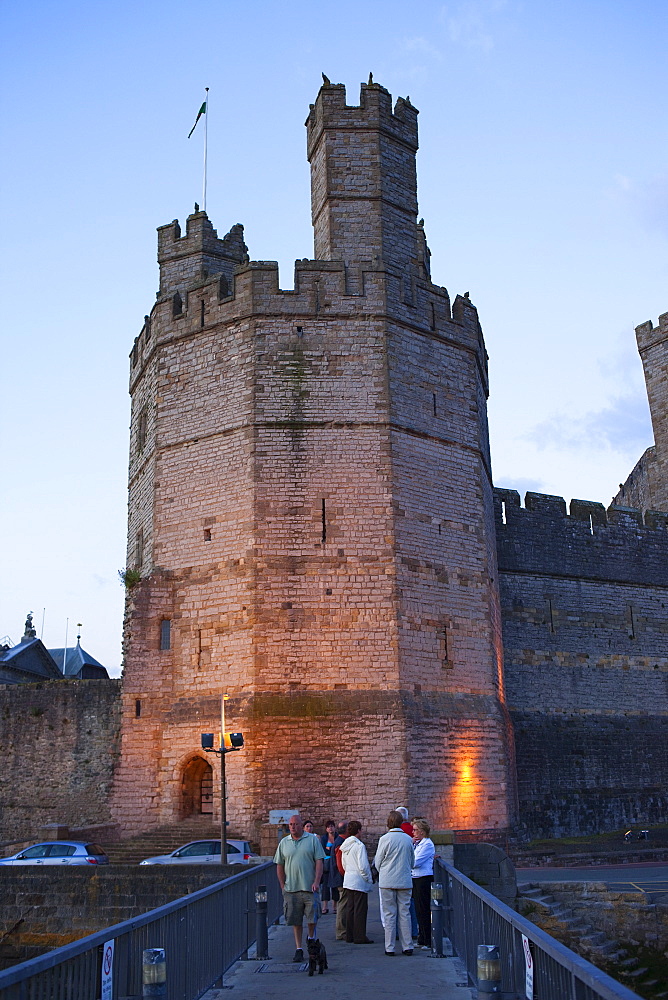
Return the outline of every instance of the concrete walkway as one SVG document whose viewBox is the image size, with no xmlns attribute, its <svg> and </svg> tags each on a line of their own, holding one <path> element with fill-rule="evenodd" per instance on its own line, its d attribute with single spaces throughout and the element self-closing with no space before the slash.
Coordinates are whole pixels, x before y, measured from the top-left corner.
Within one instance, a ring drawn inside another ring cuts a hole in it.
<svg viewBox="0 0 668 1000">
<path fill-rule="evenodd" d="M 427 953 L 416 949 L 410 958 L 399 954 L 393 960 L 384 955 L 383 934 L 379 916 L 378 892 L 376 888 L 371 892 L 367 930 L 375 944 L 362 946 L 335 941 L 335 918 L 332 913 L 321 917 L 318 926 L 318 936 L 326 947 L 329 967 L 322 976 L 308 977 L 307 966 L 293 965 L 294 941 L 292 929 L 283 925 L 271 927 L 269 933 L 269 962 L 250 961 L 236 963 L 225 978 L 225 988 L 210 990 L 202 1000 L 229 1000 L 231 987 L 240 998 L 252 1000 L 285 1000 L 299 983 L 299 992 L 304 991 L 306 996 L 340 1000 L 386 1000 L 388 995 L 407 998 L 416 995 L 422 1000 L 469 1000 L 477 994 L 466 986 L 466 975 L 460 962 L 455 958 L 434 959 Z"/>
</svg>

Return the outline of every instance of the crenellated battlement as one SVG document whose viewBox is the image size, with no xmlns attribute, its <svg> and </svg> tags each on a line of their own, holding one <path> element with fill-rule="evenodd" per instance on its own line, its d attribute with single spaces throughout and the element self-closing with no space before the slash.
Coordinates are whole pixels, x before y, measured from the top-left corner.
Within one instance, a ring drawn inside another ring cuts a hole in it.
<svg viewBox="0 0 668 1000">
<path fill-rule="evenodd" d="M 604 507 L 602 503 L 573 499 L 568 507 L 563 497 L 527 492 L 523 508 L 518 491 L 496 488 L 494 494 L 499 572 L 533 573 L 542 575 L 668 586 L 668 513 L 650 510 L 645 512 L 625 507 Z"/>
<path fill-rule="evenodd" d="M 654 327 L 653 322 L 649 320 L 635 328 L 636 337 L 639 351 L 642 357 L 643 352 L 660 342 L 668 339 L 668 312 L 660 315 L 658 319 L 658 326 Z"/>
<path fill-rule="evenodd" d="M 235 224 L 223 239 L 218 238 L 217 230 L 213 226 L 206 212 L 198 210 L 186 218 L 186 234 L 183 236 L 178 219 L 158 228 L 158 260 L 160 264 L 173 259 L 198 253 L 205 253 L 238 263 L 247 258 L 247 248 L 243 239 L 243 226 L 239 223 Z"/>
<path fill-rule="evenodd" d="M 458 294 L 455 299 L 452 305 L 452 318 L 454 322 L 461 325 L 475 330 L 479 333 L 482 332 L 477 309 L 470 299 L 467 294 L 463 296 Z"/>
<path fill-rule="evenodd" d="M 160 287 L 158 297 L 180 290 L 181 296 L 186 285 L 216 274 L 224 274 L 231 283 L 234 268 L 248 261 L 248 249 L 244 241 L 243 226 L 239 223 L 234 225 L 223 239 L 219 239 L 217 233 L 207 215 L 196 206 L 196 212 L 187 217 L 185 236 L 177 220 L 158 228 L 158 260 L 160 267 Z"/>
<path fill-rule="evenodd" d="M 441 336 L 481 353 L 481 371 L 486 372 L 486 358 L 477 311 L 468 298 L 457 296 L 452 309 L 447 289 L 425 282 L 417 283 L 410 307 L 402 301 L 402 284 L 399 278 L 386 270 L 383 262 L 363 262 L 354 269 L 340 261 L 304 259 L 295 260 L 293 289 L 281 289 L 278 263 L 274 261 L 246 261 L 226 271 L 214 270 L 210 275 L 194 272 L 160 294 L 135 341 L 131 353 L 131 387 L 136 383 L 155 348 L 169 340 L 201 333 L 206 336 L 213 325 L 239 322 L 251 315 L 257 318 L 281 316 L 287 319 L 286 337 L 302 324 L 308 335 L 309 325 L 337 316 L 343 318 L 357 316 L 361 306 L 368 315 L 385 316 L 389 311 L 415 329 L 427 334 Z M 166 252 L 170 253 L 170 245 L 178 247 L 183 237 L 168 234 Z M 209 222 L 209 233 L 216 234 Z M 174 224 L 160 230 L 172 229 Z"/>
<path fill-rule="evenodd" d="M 305 123 L 307 128 L 309 159 L 323 129 L 328 128 L 340 129 L 381 128 L 416 151 L 418 147 L 417 109 L 411 104 L 409 98 L 398 97 L 393 110 L 391 94 L 383 86 L 372 82 L 361 84 L 359 105 L 347 105 L 346 100 L 346 87 L 342 84 L 332 84 L 326 81 L 320 89 L 315 104 L 310 105 L 310 111 Z"/>
<path fill-rule="evenodd" d="M 529 492 L 525 493 L 525 504 L 523 508 L 518 491 L 502 488 L 494 488 L 495 511 L 499 520 L 504 524 L 519 511 L 525 514 L 535 514 L 556 521 L 563 519 L 585 522 L 590 526 L 625 525 L 635 529 L 644 528 L 665 530 L 668 526 L 668 513 L 659 511 L 647 510 L 644 514 L 639 510 L 633 508 L 615 505 L 607 508 L 600 502 L 572 499 L 568 508 L 565 499 L 559 496 Z"/>
</svg>

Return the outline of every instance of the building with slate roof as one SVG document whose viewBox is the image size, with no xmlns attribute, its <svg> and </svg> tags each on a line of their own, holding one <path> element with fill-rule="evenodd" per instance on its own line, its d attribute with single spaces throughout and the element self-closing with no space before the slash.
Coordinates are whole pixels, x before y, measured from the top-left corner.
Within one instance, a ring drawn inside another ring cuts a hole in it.
<svg viewBox="0 0 668 1000">
<path fill-rule="evenodd" d="M 77 635 L 77 642 L 75 647 L 66 649 L 62 648 L 49 649 L 48 651 L 63 676 L 83 679 L 104 679 L 109 677 L 106 668 L 90 654 L 83 649 L 80 644 L 80 637 Z"/>
<path fill-rule="evenodd" d="M 72 648 L 47 649 L 41 639 L 37 638 L 30 613 L 26 619 L 24 635 L 18 644 L 12 646 L 10 640 L 6 639 L 0 642 L 0 684 L 27 683 L 38 681 L 68 678 L 87 679 L 107 679 L 108 675 L 107 669 L 81 647 L 79 634 L 76 646 Z"/>
<path fill-rule="evenodd" d="M 34 682 L 40 680 L 62 679 L 62 674 L 51 655 L 39 638 L 31 638 L 26 641 L 24 636 L 21 642 L 12 647 L 5 645 L 0 646 L 0 683 L 5 684 Z"/>
<path fill-rule="evenodd" d="M 39 680 L 62 678 L 62 674 L 50 653 L 36 635 L 32 620 L 32 613 L 28 613 L 26 620 L 24 634 L 20 642 L 14 646 L 5 639 L 0 645 L 0 683 L 27 683 Z"/>
</svg>

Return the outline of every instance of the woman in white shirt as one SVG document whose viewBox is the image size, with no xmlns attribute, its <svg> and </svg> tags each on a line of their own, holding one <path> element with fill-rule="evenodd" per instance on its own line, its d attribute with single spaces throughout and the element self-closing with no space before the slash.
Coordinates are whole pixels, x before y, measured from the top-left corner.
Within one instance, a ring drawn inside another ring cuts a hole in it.
<svg viewBox="0 0 668 1000">
<path fill-rule="evenodd" d="M 367 937 L 366 930 L 368 903 L 368 894 L 373 884 L 366 848 L 359 837 L 362 827 L 358 821 L 350 821 L 347 826 L 347 837 L 340 846 L 341 860 L 345 873 L 342 885 L 346 889 L 345 908 L 346 942 L 358 944 L 369 944 L 375 942 Z"/>
<path fill-rule="evenodd" d="M 413 841 L 415 856 L 415 862 L 411 873 L 413 885 L 412 893 L 415 905 L 419 931 L 418 936 L 418 946 L 425 950 L 431 950 L 430 888 L 433 878 L 433 861 L 435 853 L 435 846 L 429 837 L 430 827 L 425 819 L 418 817 L 412 820 L 414 834 Z"/>
</svg>

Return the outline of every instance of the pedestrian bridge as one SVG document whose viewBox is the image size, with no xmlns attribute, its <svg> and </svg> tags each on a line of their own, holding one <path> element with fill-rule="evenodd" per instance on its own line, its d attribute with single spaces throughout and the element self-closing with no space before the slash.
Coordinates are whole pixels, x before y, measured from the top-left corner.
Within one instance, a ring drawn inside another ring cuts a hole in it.
<svg viewBox="0 0 668 1000">
<path fill-rule="evenodd" d="M 236 963 L 224 980 L 225 987 L 234 986 L 233 995 L 225 989 L 214 989 L 204 994 L 204 1000 L 226 1000 L 237 995 L 248 1000 L 285 1000 L 297 986 L 306 996 L 340 1000 L 384 1000 L 391 996 L 407 999 L 418 995 L 421 1000 L 468 1000 L 477 995 L 470 989 L 463 964 L 455 958 L 435 959 L 427 952 L 416 949 L 411 957 L 403 956 L 398 948 L 394 959 L 386 958 L 384 951 L 384 935 L 380 920 L 378 890 L 374 889 L 370 894 L 367 933 L 374 943 L 370 945 L 349 944 L 335 939 L 335 917 L 331 912 L 319 919 L 316 933 L 327 949 L 328 969 L 322 974 L 308 978 L 307 963 L 296 965 L 292 962 L 295 947 L 292 929 L 283 924 L 270 928 L 268 945 L 269 961 L 252 961 Z"/>
<path fill-rule="evenodd" d="M 309 993 L 344 1000 L 373 1000 L 374 995 L 409 997 L 417 990 L 421 1000 L 469 1000 L 486 992 L 508 1000 L 636 1000 L 638 996 L 584 960 L 439 858 L 435 862 L 435 882 L 441 885 L 443 900 L 432 900 L 432 926 L 444 931 L 434 936 L 434 952 L 414 951 L 413 956 L 386 957 L 375 889 L 372 894 L 367 932 L 375 943 L 358 945 L 335 941 L 334 915 L 321 917 L 317 931 L 328 952 L 329 969 L 321 976 L 307 977 L 306 965 L 293 964 L 294 944 L 292 929 L 279 924 L 282 903 L 273 863 L 260 865 L 0 973 L 0 1000 L 139 1000 L 146 995 L 174 1000 L 227 1000 L 229 986 L 247 1000 L 282 1000 L 298 978 Z M 497 945 L 498 961 L 477 962 L 479 945 Z M 155 963 L 142 984 L 142 964 L 152 958 Z M 451 957 L 440 957 L 442 942 Z M 157 955 L 164 948 L 164 963 Z"/>
</svg>

